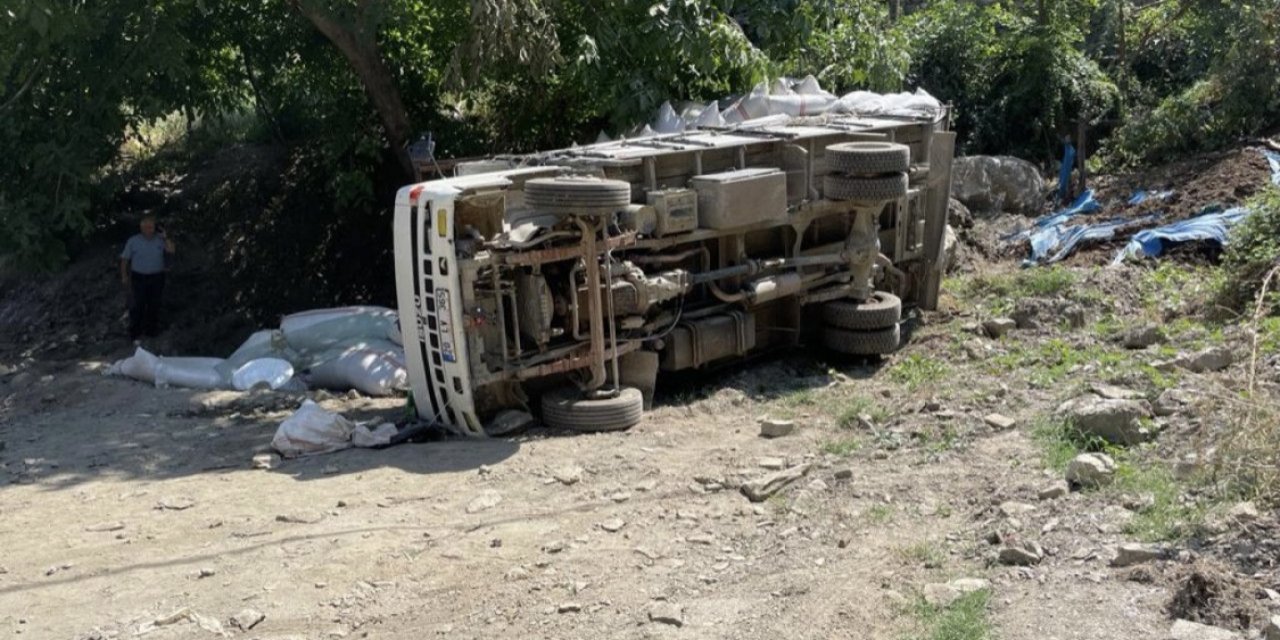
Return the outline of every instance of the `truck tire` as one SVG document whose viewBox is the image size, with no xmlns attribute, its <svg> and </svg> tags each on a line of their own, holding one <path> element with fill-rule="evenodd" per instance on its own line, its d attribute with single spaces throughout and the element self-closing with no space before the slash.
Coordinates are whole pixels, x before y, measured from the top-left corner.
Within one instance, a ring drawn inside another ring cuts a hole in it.
<svg viewBox="0 0 1280 640">
<path fill-rule="evenodd" d="M 547 426 L 585 432 L 600 432 L 625 430 L 640 422 L 643 411 L 643 397 L 640 390 L 632 387 L 623 387 L 619 395 L 611 398 L 592 399 L 584 398 L 582 392 L 575 387 L 565 387 L 548 392 L 542 396 L 542 420 Z"/>
<path fill-rule="evenodd" d="M 828 170 L 833 173 L 870 176 L 908 171 L 910 164 L 910 151 L 908 146 L 895 143 L 868 141 L 839 143 L 827 146 L 825 150 Z"/>
<path fill-rule="evenodd" d="M 868 330 L 881 329 L 896 325 L 901 319 L 902 304 L 898 297 L 888 292 L 876 291 L 867 299 L 861 302 L 850 300 L 839 300 L 826 303 L 822 307 L 822 314 L 824 322 L 827 326 L 853 330 Z"/>
<path fill-rule="evenodd" d="M 823 334 L 823 340 L 824 346 L 838 353 L 849 355 L 867 356 L 876 355 L 887 355 L 897 350 L 901 340 L 900 327 L 896 324 L 890 327 L 876 330 L 864 331 L 855 331 L 842 329 L 834 327 L 824 327 Z"/>
<path fill-rule="evenodd" d="M 627 182 L 584 176 L 561 176 L 552 178 L 538 178 L 527 181 L 524 186 L 525 204 L 534 211 L 549 213 L 580 214 L 595 214 L 610 213 L 624 208 L 631 203 L 631 185 Z"/>
<path fill-rule="evenodd" d="M 824 196 L 830 200 L 880 202 L 892 200 L 905 196 L 908 190 L 908 181 L 906 173 L 897 173 L 892 175 L 869 178 L 861 178 L 830 174 L 824 176 Z"/>
</svg>

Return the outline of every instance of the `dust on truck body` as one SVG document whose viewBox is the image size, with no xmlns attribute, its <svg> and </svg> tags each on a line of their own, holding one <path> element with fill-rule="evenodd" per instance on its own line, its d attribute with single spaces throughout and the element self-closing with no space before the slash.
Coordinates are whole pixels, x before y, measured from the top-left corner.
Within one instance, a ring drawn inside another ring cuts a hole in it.
<svg viewBox="0 0 1280 640">
<path fill-rule="evenodd" d="M 902 307 L 932 309 L 938 297 L 954 141 L 945 119 L 829 116 L 777 124 L 706 130 L 605 143 L 459 165 L 458 176 L 409 185 L 398 192 L 394 224 L 397 297 L 414 403 L 419 415 L 470 435 L 484 435 L 487 422 L 510 408 L 529 411 L 551 426 L 582 430 L 624 429 L 638 422 L 659 372 L 710 367 L 770 350 L 811 344 L 843 354 L 876 355 L 898 348 Z"/>
</svg>

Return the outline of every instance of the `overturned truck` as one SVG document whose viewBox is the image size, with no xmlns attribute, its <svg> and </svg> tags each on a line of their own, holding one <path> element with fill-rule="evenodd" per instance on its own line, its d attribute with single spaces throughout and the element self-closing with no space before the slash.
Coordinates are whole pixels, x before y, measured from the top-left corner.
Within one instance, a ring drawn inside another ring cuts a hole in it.
<svg viewBox="0 0 1280 640">
<path fill-rule="evenodd" d="M 878 356 L 899 348 L 903 308 L 934 308 L 943 271 L 943 244 L 954 142 L 945 118 L 861 117 L 846 115 L 742 125 L 605 143 L 458 165 L 456 177 L 414 184 L 399 191 L 395 212 L 395 256 L 398 305 L 414 404 L 419 415 L 469 435 L 485 435 L 489 421 L 512 408 L 537 413 L 548 426 L 591 431 L 625 429 L 639 422 L 660 372 L 707 368 L 775 349 L 811 344 L 843 355 Z"/>
</svg>

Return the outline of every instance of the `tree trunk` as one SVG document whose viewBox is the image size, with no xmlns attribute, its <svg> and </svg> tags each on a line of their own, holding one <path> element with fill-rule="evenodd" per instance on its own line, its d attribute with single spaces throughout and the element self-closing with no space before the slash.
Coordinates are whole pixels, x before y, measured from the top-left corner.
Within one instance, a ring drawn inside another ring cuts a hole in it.
<svg viewBox="0 0 1280 640">
<path fill-rule="evenodd" d="M 901 15 L 902 9 L 902 0 L 889 0 L 889 15 L 891 22 L 897 22 Z"/>
<path fill-rule="evenodd" d="M 399 163 L 408 177 L 417 175 L 408 154 L 407 145 L 411 130 L 407 112 L 393 78 L 381 57 L 376 38 L 376 25 L 369 24 L 368 9 L 371 0 L 358 0 L 356 25 L 345 24 L 334 16 L 319 8 L 310 0 L 291 0 L 292 6 L 302 15 L 342 53 L 358 77 L 381 120 L 389 143 Z"/>
</svg>

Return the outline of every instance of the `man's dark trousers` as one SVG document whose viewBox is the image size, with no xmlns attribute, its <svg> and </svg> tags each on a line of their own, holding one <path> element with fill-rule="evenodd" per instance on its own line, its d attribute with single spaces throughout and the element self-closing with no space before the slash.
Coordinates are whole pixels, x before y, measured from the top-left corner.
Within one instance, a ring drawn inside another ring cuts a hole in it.
<svg viewBox="0 0 1280 640">
<path fill-rule="evenodd" d="M 131 272 L 131 288 L 132 298 L 130 308 L 130 337 L 134 339 L 144 336 L 158 336 L 160 315 L 165 278 L 165 273 L 145 274 Z"/>
</svg>

